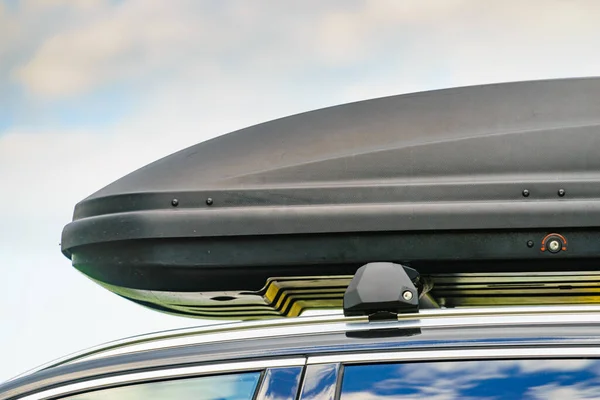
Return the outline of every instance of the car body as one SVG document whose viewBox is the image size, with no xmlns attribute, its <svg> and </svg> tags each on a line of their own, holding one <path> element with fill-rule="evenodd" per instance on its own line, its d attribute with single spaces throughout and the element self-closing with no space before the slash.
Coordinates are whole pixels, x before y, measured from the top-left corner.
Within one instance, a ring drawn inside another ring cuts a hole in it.
<svg viewBox="0 0 600 400">
<path fill-rule="evenodd" d="M 544 306 L 471 309 L 424 310 L 417 314 L 404 314 L 396 321 L 370 322 L 364 317 L 346 317 L 336 314 L 239 323 L 229 323 L 140 336 L 88 350 L 6 383 L 0 387 L 0 399 L 39 399 L 62 398 L 85 399 L 189 398 L 212 399 L 222 398 L 275 399 L 397 399 L 430 396 L 444 398 L 482 397 L 487 396 L 545 398 L 553 393 L 570 393 L 571 398 L 592 398 L 600 395 L 597 379 L 600 363 L 600 308 L 596 306 Z M 207 391 L 203 385 L 193 385 L 202 377 L 215 380 L 254 373 L 253 379 L 227 381 L 233 387 L 220 386 L 217 391 Z M 171 383 L 170 387 L 158 388 L 165 383 Z"/>
<path fill-rule="evenodd" d="M 215 319 L 247 320 L 135 337 L 72 355 L 0 385 L 0 399 L 135 399 L 139 398 L 371 400 L 417 398 L 600 398 L 600 78 L 512 83 L 445 90 L 366 101 L 307 113 L 255 126 L 185 149 L 122 178 L 77 204 L 72 222 L 63 229 L 62 251 L 79 271 L 112 292 L 151 309 L 187 317 Z"/>
</svg>

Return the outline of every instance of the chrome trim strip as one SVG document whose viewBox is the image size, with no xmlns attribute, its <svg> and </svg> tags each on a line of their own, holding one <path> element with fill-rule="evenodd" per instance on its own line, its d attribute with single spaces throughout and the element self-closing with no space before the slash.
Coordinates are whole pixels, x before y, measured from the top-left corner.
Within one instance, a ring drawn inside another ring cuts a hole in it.
<svg viewBox="0 0 600 400">
<path fill-rule="evenodd" d="M 206 374 L 221 373 L 255 370 L 261 370 L 267 368 L 293 366 L 304 366 L 306 362 L 306 358 L 292 358 L 288 359 L 267 360 L 246 362 L 206 365 L 157 370 L 120 375 L 90 380 L 66 385 L 32 394 L 22 398 L 22 400 L 43 400 L 72 394 L 84 391 L 89 391 L 102 389 L 110 387 L 152 381 L 186 377 Z"/>
<path fill-rule="evenodd" d="M 555 358 L 600 357 L 600 347 L 568 347 L 560 348 L 543 346 L 545 347 L 525 348 L 499 348 L 483 349 L 415 351 L 405 350 L 401 352 L 385 352 L 363 353 L 346 354 L 326 356 L 316 356 L 308 358 L 307 365 L 319 364 L 342 363 L 364 363 L 402 361 L 437 361 L 452 360 L 501 359 L 521 357 L 526 358 Z"/>
<path fill-rule="evenodd" d="M 321 320 L 317 321 L 318 327 L 311 323 L 279 326 L 275 325 L 264 329 L 251 331 L 242 330 L 208 333 L 198 336 L 187 336 L 164 339 L 117 348 L 88 356 L 75 361 L 81 361 L 158 349 L 191 345 L 239 340 L 250 337 L 254 339 L 259 338 L 279 337 L 310 334 L 315 333 L 331 333 L 383 328 L 433 328 L 479 326 L 488 326 L 530 324 L 581 323 L 600 323 L 600 308 L 596 308 L 592 312 L 579 310 L 578 314 L 573 310 L 564 313 L 558 312 L 545 312 L 539 309 L 518 313 L 513 310 L 504 313 L 500 310 L 495 314 L 481 314 L 468 311 L 460 312 L 450 312 L 444 315 L 430 313 L 411 314 L 411 316 L 400 316 L 398 321 L 375 323 L 369 323 L 366 318 L 337 318 L 327 317 L 325 321 Z"/>
<path fill-rule="evenodd" d="M 45 364 L 9 380 L 12 380 L 32 374 L 41 370 L 65 364 L 112 356 L 156 349 L 202 343 L 223 342 L 248 338 L 299 335 L 309 332 L 331 332 L 355 329 L 364 329 L 368 319 L 361 317 L 345 318 L 341 311 L 334 311 L 330 314 L 282 319 L 252 321 L 240 323 L 232 322 L 166 331 L 136 336 L 111 342 L 80 351 Z M 489 317 L 495 321 L 497 317 L 523 315 L 552 317 L 553 322 L 562 321 L 561 314 L 587 314 L 600 316 L 600 305 L 581 305 L 579 306 L 560 306 L 490 307 L 422 310 L 417 314 L 398 315 L 398 320 L 406 323 L 395 326 L 425 326 L 422 321 L 438 319 L 439 323 L 430 326 L 465 326 L 458 317 Z M 588 318 L 584 320 L 573 320 L 564 322 L 591 322 Z M 479 325 L 485 321 L 476 321 Z M 370 324 L 371 329 L 377 325 Z M 405 324 L 412 320 L 413 324 Z"/>
</svg>

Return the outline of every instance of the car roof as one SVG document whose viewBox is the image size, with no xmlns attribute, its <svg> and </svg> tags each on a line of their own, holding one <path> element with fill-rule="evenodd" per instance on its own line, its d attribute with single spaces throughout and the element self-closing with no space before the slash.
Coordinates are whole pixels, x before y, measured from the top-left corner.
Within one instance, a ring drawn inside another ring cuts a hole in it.
<svg viewBox="0 0 600 400">
<path fill-rule="evenodd" d="M 336 315 L 325 315 L 272 320 L 222 324 L 162 332 L 126 339 L 93 348 L 64 358 L 30 373 L 12 380 L 0 386 L 0 399 L 6 398 L 73 381 L 90 379 L 109 374 L 120 374 L 133 371 L 167 369 L 175 366 L 222 362 L 241 362 L 255 360 L 285 360 L 300 357 L 320 357 L 323 362 L 352 354 L 398 350 L 435 352 L 451 349 L 503 348 L 508 349 L 553 346 L 587 346 L 600 344 L 600 306 L 538 306 L 534 307 L 503 307 L 480 309 L 455 309 L 423 310 L 416 314 L 400 314 L 397 321 L 369 322 L 367 318 Z"/>
</svg>

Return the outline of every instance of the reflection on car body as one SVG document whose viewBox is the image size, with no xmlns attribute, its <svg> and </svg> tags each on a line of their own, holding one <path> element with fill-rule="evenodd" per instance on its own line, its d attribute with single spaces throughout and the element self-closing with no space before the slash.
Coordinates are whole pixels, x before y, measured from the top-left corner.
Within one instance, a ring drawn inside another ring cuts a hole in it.
<svg viewBox="0 0 600 400">
<path fill-rule="evenodd" d="M 212 400 L 225 398 L 239 400 L 252 400 L 255 391 L 260 377 L 260 372 L 248 372 L 244 373 L 209 376 L 194 378 L 154 382 L 106 389 L 67 397 L 67 399 L 76 400 L 124 399 L 135 400 L 140 399 L 162 399 L 166 398 Z"/>
<path fill-rule="evenodd" d="M 503 398 L 510 399 L 550 399 L 558 396 L 573 399 L 600 397 L 600 387 L 598 383 L 599 361 L 588 359 L 565 359 L 555 360 L 540 359 L 538 360 L 497 360 L 475 361 L 452 361 L 431 363 L 382 364 L 353 365 L 345 368 L 341 392 L 341 400 L 365 399 L 453 398 L 468 399 Z"/>
<path fill-rule="evenodd" d="M 164 337 L 154 335 L 147 340 L 140 337 L 96 350 L 4 384 L 1 398 L 47 399 L 52 398 L 110 399 L 150 398 L 185 398 L 226 399 L 241 398 L 274 399 L 365 399 L 437 397 L 446 398 L 543 398 L 551 393 L 568 394 L 569 398 L 595 398 L 597 393 L 600 353 L 600 306 L 554 306 L 544 308 L 544 318 L 526 318 L 537 310 L 535 306 L 473 311 L 433 310 L 425 313 L 403 315 L 396 321 L 371 322 L 361 317 L 301 317 L 288 320 L 265 321 L 199 328 L 197 334 L 188 329 L 163 333 Z M 345 335 L 349 331 L 390 331 L 390 327 L 414 330 L 414 325 L 421 325 L 419 335 Z M 202 338 L 220 330 L 226 330 L 245 331 L 246 335 L 213 337 L 213 345 Z M 289 332 L 284 336 L 268 336 L 269 332 L 277 333 L 279 329 Z M 429 320 L 435 320 L 437 324 L 425 324 Z M 265 356 L 264 351 L 268 346 L 270 353 Z M 336 318 L 347 322 L 334 322 Z"/>
</svg>

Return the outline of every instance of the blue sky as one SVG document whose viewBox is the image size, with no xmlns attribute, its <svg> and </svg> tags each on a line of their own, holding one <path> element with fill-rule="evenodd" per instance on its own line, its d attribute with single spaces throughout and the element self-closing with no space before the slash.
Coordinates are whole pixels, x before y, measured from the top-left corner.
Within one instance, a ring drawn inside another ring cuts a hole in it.
<svg viewBox="0 0 600 400">
<path fill-rule="evenodd" d="M 0 0 L 0 270 L 4 282 L 0 295 L 0 359 L 13 361 L 0 363 L 0 381 L 64 354 L 106 341 L 148 331 L 200 324 L 205 322 L 158 314 L 130 303 L 100 288 L 74 270 L 58 248 L 62 227 L 69 222 L 75 203 L 117 178 L 160 157 L 193 144 L 248 125 L 312 109 L 369 98 L 445 87 L 506 81 L 600 75 L 600 1 L 543 0 L 482 2 L 478 0 L 386 1 L 321 1 L 283 2 L 275 1 L 121 0 Z"/>
</svg>

